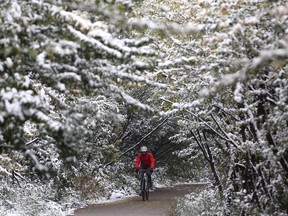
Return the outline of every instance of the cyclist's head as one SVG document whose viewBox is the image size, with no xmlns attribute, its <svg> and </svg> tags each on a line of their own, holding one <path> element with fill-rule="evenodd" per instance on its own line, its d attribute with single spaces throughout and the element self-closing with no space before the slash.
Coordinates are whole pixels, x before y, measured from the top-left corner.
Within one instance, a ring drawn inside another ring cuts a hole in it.
<svg viewBox="0 0 288 216">
<path fill-rule="evenodd" d="M 146 146 L 142 146 L 141 149 L 141 153 L 145 153 L 143 154 L 147 153 L 148 150 Z"/>
</svg>

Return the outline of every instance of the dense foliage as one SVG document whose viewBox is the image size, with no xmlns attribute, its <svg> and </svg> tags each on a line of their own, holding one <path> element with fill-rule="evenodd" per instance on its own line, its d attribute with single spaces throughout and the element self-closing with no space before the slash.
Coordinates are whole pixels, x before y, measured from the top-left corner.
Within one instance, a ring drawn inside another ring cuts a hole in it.
<svg viewBox="0 0 288 216">
<path fill-rule="evenodd" d="M 34 1 L 14 0 L 1 3 L 0 28 L 0 91 L 0 134 L 1 212 L 15 214 L 15 208 L 20 208 L 16 196 L 23 191 L 27 194 L 32 184 L 36 189 L 31 192 L 34 197 L 41 195 L 40 199 L 49 201 L 25 200 L 26 207 L 19 214 L 23 215 L 38 211 L 37 206 L 47 205 L 51 216 L 62 211 L 56 203 L 69 207 L 83 199 L 92 199 L 103 196 L 112 198 L 119 190 L 130 195 L 138 184 L 132 176 L 134 158 L 140 145 L 146 144 L 155 154 L 160 178 L 166 178 L 165 171 L 171 179 L 196 181 L 206 178 L 212 182 L 213 187 L 198 194 L 191 194 L 180 200 L 175 208 L 176 215 L 200 214 L 213 208 L 213 215 L 285 215 L 288 210 L 288 149 L 287 145 L 288 109 L 287 65 L 288 49 L 288 4 L 284 1 L 252 1 L 174 0 L 166 1 L 156 0 L 134 1 L 85 1 Z M 16 190 L 9 188 L 11 184 L 18 185 Z M 43 185 L 48 185 L 46 193 Z"/>
<path fill-rule="evenodd" d="M 186 36 L 181 35 L 158 41 L 157 45 L 166 54 L 163 59 L 161 72 L 166 76 L 169 92 L 163 95 L 162 113 L 177 118 L 180 126 L 180 133 L 174 136 L 176 143 L 190 143 L 189 147 L 175 152 L 181 158 L 191 158 L 190 163 L 198 167 L 197 160 L 200 151 L 210 168 L 211 176 L 214 186 L 218 191 L 223 207 L 223 214 L 255 215 L 262 214 L 274 215 L 285 214 L 288 208 L 287 203 L 287 179 L 288 175 L 287 156 L 287 110 L 287 21 L 288 5 L 283 1 L 196 1 L 190 2 L 182 0 L 165 2 L 153 1 L 145 1 L 144 7 L 153 9 L 144 15 L 165 23 L 173 21 L 184 26 L 197 26 L 202 31 Z"/>
<path fill-rule="evenodd" d="M 95 3 L 87 1 L 82 1 L 71 3 L 59 3 L 59 1 L 18 1 L 14 0 L 1 3 L 0 32 L 0 71 L 1 75 L 0 82 L 1 91 L 0 100 L 0 143 L 0 166 L 2 186 L 1 206 L 9 212 L 15 214 L 15 191 L 5 191 L 9 184 L 16 184 L 24 190 L 31 185 L 29 180 L 35 181 L 39 178 L 35 174 L 40 174 L 42 183 L 51 185 L 51 194 L 47 193 L 41 195 L 42 199 L 63 200 L 67 194 L 72 194 L 69 188 L 78 191 L 83 199 L 100 196 L 110 196 L 110 190 L 102 191 L 109 183 L 103 181 L 109 174 L 103 172 L 102 166 L 115 158 L 119 151 L 117 139 L 119 132 L 125 119 L 125 112 L 119 109 L 152 110 L 149 106 L 144 104 L 129 94 L 128 90 L 138 85 L 162 86 L 148 78 L 148 73 L 152 66 L 155 51 L 147 46 L 150 42 L 149 38 L 142 37 L 136 40 L 120 33 L 127 27 L 123 23 L 125 9 L 129 11 L 129 6 L 121 4 L 115 6 L 101 2 Z M 41 193 L 41 185 L 37 191 Z"/>
</svg>

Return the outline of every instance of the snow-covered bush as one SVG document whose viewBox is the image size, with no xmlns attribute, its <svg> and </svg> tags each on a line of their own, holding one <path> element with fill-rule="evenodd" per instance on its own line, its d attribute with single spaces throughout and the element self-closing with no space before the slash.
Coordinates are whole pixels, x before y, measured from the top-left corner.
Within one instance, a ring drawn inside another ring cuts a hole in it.
<svg viewBox="0 0 288 216">
<path fill-rule="evenodd" d="M 69 194 L 63 199 L 59 202 L 55 197 L 56 191 L 52 188 L 50 184 L 30 182 L 30 183 L 22 181 L 21 185 L 15 184 L 12 186 L 4 181 L 1 181 L 0 188 L 0 215 L 7 216 L 29 216 L 33 215 L 42 216 L 65 216 L 72 213 L 73 208 L 80 206 L 77 199 L 77 193 L 74 191 Z"/>
<path fill-rule="evenodd" d="M 189 216 L 193 215 L 202 216 L 222 216 L 223 214 L 223 206 L 221 202 L 221 200 L 215 189 L 209 188 L 211 189 L 206 189 L 198 192 L 194 192 L 190 194 L 185 195 L 183 198 L 178 199 L 174 207 L 173 211 L 173 215 L 178 216 Z"/>
</svg>

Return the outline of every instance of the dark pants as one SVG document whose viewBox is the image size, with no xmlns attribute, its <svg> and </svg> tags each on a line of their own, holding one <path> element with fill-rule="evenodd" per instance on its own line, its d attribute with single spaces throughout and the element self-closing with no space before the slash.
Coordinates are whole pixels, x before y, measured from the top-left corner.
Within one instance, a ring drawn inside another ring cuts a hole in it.
<svg viewBox="0 0 288 216">
<path fill-rule="evenodd" d="M 144 171 L 142 174 L 141 172 L 141 175 L 144 175 L 144 173 L 145 172 L 146 173 L 148 177 L 149 182 L 153 181 L 152 180 L 151 177 L 151 173 L 150 168 L 144 169 L 142 167 L 143 171 Z M 141 178 L 143 177 L 141 176 L 140 176 Z"/>
</svg>

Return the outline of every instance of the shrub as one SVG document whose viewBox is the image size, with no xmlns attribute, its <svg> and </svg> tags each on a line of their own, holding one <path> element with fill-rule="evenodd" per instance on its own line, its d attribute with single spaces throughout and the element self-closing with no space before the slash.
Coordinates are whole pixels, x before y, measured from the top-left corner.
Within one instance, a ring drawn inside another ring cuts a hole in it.
<svg viewBox="0 0 288 216">
<path fill-rule="evenodd" d="M 196 215 L 201 216 L 199 215 L 212 216 L 223 215 L 223 208 L 219 197 L 218 196 L 216 191 L 212 189 L 207 189 L 200 192 L 194 192 L 190 194 L 185 195 L 184 197 L 177 200 L 173 211 L 173 215 L 178 216 L 187 216 Z"/>
</svg>

